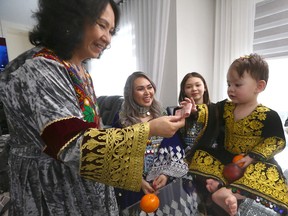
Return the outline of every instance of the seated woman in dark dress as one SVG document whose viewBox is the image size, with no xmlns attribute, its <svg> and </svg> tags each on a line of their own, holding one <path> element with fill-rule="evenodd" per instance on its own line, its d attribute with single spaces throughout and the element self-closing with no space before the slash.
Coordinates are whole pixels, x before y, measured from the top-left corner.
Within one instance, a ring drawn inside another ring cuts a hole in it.
<svg viewBox="0 0 288 216">
<path fill-rule="evenodd" d="M 134 192 L 116 188 L 116 193 L 118 204 L 122 210 L 140 200 L 144 194 L 150 193 L 154 193 L 159 189 L 165 186 L 169 181 L 169 177 L 181 177 L 187 173 L 188 167 L 184 160 L 184 151 L 181 145 L 181 141 L 178 136 L 174 136 L 168 139 L 159 136 L 155 136 L 147 140 L 147 145 L 145 154 L 142 187 L 140 192 Z M 115 117 L 113 127 L 117 127 L 122 128 L 136 123 L 147 122 L 155 118 L 166 115 L 165 111 L 154 97 L 156 90 L 156 86 L 144 72 L 135 72 L 129 76 L 126 82 L 124 90 L 124 101 L 121 110 Z"/>
</svg>

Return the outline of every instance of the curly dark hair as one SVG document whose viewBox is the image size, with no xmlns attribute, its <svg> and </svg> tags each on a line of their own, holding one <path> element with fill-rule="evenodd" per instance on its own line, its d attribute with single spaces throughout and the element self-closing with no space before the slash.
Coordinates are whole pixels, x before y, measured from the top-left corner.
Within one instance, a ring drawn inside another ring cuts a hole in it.
<svg viewBox="0 0 288 216">
<path fill-rule="evenodd" d="M 36 46 L 43 46 L 52 50 L 62 59 L 67 60 L 71 58 L 76 47 L 80 45 L 83 40 L 84 28 L 86 23 L 93 25 L 101 15 L 108 4 L 110 4 L 113 10 L 115 17 L 115 28 L 116 30 L 119 23 L 120 13 L 118 6 L 113 0 L 39 0 L 39 10 L 32 15 L 39 22 L 29 34 L 29 39 L 32 44 Z"/>
<path fill-rule="evenodd" d="M 178 99 L 179 104 L 181 102 L 187 97 L 185 93 L 185 85 L 188 79 L 192 77 L 196 77 L 201 79 L 203 83 L 206 90 L 204 93 L 203 98 L 203 103 L 208 104 L 210 104 L 210 100 L 208 88 L 207 84 L 203 76 L 200 74 L 196 72 L 189 72 L 191 73 L 187 73 L 182 80 L 180 86 L 180 91 Z"/>
</svg>

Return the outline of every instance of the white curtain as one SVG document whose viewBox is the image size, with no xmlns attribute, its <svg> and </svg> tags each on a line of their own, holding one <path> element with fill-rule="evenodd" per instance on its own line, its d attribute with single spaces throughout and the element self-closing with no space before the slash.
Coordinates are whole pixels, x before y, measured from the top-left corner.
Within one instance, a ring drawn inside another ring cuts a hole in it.
<svg viewBox="0 0 288 216">
<path fill-rule="evenodd" d="M 150 78 L 154 81 L 157 87 L 157 93 L 156 97 L 160 98 L 161 89 L 165 58 L 166 49 L 167 43 L 167 37 L 169 17 L 170 5 L 170 0 L 128 0 L 120 6 L 122 12 L 121 16 L 122 19 L 126 19 L 130 21 L 132 29 L 132 33 L 134 34 L 133 40 L 133 44 L 135 44 L 136 68 L 141 71 L 147 73 Z"/>
<path fill-rule="evenodd" d="M 213 90 L 211 93 L 212 101 L 218 101 L 228 97 L 227 96 L 226 89 L 227 89 L 226 74 L 229 67 L 232 62 L 237 58 L 246 54 L 249 54 L 253 52 L 253 40 L 254 28 L 255 8 L 256 0 L 216 0 L 215 27 L 215 37 L 214 60 L 214 67 L 212 88 Z"/>
<path fill-rule="evenodd" d="M 106 95 L 123 95 L 123 91 L 126 80 L 129 75 L 136 70 L 135 42 L 132 41 L 135 36 L 134 32 L 132 29 L 132 16 L 131 12 L 132 10 L 129 4 L 124 4 L 120 5 L 121 14 L 119 26 L 119 31 L 117 31 L 115 36 L 111 39 L 111 49 L 105 50 L 100 59 L 93 59 L 88 62 L 88 71 L 90 71 L 93 80 L 95 91 L 97 96 Z"/>
</svg>

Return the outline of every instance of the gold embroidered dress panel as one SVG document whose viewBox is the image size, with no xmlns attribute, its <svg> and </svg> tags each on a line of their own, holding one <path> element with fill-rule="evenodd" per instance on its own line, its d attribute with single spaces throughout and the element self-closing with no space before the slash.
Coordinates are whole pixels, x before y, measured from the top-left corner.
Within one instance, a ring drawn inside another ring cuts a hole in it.
<svg viewBox="0 0 288 216">
<path fill-rule="evenodd" d="M 253 197 L 257 196 L 262 198 L 268 202 L 274 203 L 287 209 L 288 207 L 288 188 L 282 173 L 272 159 L 279 152 L 283 150 L 286 144 L 282 126 L 280 118 L 276 112 L 262 105 L 258 105 L 254 111 L 248 116 L 238 121 L 234 121 L 234 117 L 233 113 L 235 106 L 230 102 L 226 102 L 224 106 L 225 132 L 224 152 L 220 152 L 220 158 L 216 158 L 214 155 L 203 150 L 197 150 L 189 167 L 190 171 L 195 174 L 203 176 L 217 179 L 226 185 L 228 184 L 222 174 L 223 172 L 224 165 L 221 161 L 221 157 L 225 157 L 225 151 L 226 149 L 228 154 L 238 154 L 242 153 L 251 155 L 256 158 L 256 163 L 249 165 L 246 169 L 243 177 L 228 186 L 240 190 L 248 196 Z"/>
<path fill-rule="evenodd" d="M 80 171 L 81 175 L 87 178 L 113 186 L 118 186 L 116 187 L 134 191 L 139 191 L 141 187 L 142 173 L 144 162 L 144 157 L 143 157 L 146 147 L 149 131 L 149 123 L 140 123 L 126 128 L 120 129 L 111 128 L 106 130 L 92 129 L 87 130 L 84 135 L 83 144 L 81 148 L 81 154 L 82 152 Z"/>
</svg>

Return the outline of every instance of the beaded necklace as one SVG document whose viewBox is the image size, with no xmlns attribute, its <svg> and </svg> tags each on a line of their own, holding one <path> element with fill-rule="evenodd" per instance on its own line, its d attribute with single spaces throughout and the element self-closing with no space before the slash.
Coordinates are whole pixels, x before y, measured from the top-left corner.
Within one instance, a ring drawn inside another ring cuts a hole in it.
<svg viewBox="0 0 288 216">
<path fill-rule="evenodd" d="M 139 115 L 142 117 L 146 117 L 151 115 L 150 111 L 150 107 L 143 107 L 136 104 L 138 111 Z"/>
<path fill-rule="evenodd" d="M 95 122 L 98 128 L 100 122 L 98 112 L 99 114 L 99 109 L 96 101 L 96 97 L 94 93 L 94 89 L 93 85 L 92 80 L 89 73 L 85 70 L 84 69 L 85 79 L 82 79 L 76 69 L 78 68 L 74 66 L 74 65 L 68 62 L 61 59 L 52 51 L 46 48 L 44 48 L 34 55 L 34 57 L 38 57 L 39 56 L 54 60 L 62 64 L 67 70 L 71 79 L 78 99 L 79 105 L 83 113 L 84 117 L 84 119 L 88 122 Z"/>
</svg>

